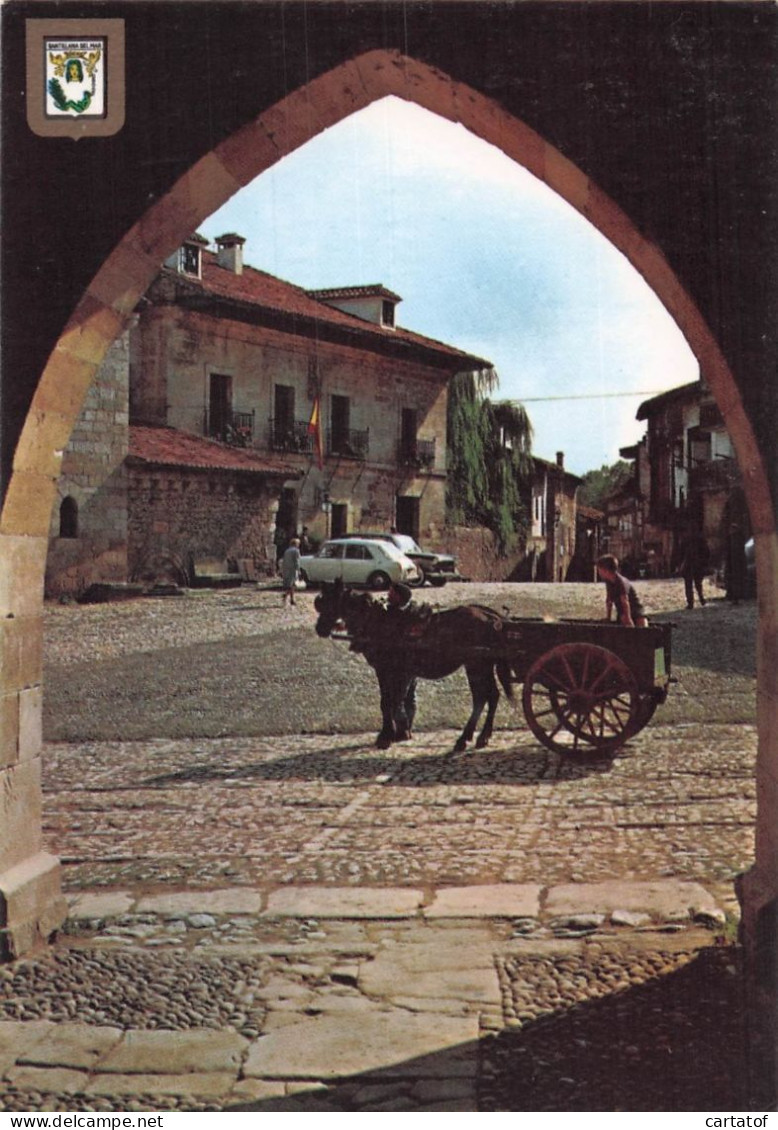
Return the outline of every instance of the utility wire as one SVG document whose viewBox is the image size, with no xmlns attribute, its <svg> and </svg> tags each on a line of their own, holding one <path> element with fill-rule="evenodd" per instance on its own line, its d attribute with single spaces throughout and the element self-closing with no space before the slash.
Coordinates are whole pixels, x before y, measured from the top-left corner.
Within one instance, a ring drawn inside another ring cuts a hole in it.
<svg viewBox="0 0 778 1130">
<path fill-rule="evenodd" d="M 589 399 L 614 398 L 635 397 L 660 395 L 661 391 L 666 391 L 661 389 L 660 392 L 652 391 L 621 392 L 615 393 L 585 394 L 579 394 L 560 396 L 538 397 L 523 397 L 515 398 L 521 403 L 529 403 L 551 401 L 559 401 Z"/>
</svg>

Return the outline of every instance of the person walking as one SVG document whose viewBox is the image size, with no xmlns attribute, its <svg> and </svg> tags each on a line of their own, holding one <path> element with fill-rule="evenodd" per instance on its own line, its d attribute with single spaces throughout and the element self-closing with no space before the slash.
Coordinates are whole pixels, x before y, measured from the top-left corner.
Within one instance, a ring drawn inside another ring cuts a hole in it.
<svg viewBox="0 0 778 1130">
<path fill-rule="evenodd" d="M 705 606 L 706 602 L 703 593 L 703 580 L 707 570 L 710 558 L 709 546 L 700 530 L 690 529 L 682 540 L 680 547 L 681 560 L 679 571 L 684 580 L 687 609 L 692 609 L 694 605 L 694 596 L 695 590 L 701 606 Z"/>
<path fill-rule="evenodd" d="M 295 606 L 295 587 L 299 578 L 300 568 L 300 539 L 292 538 L 288 547 L 285 551 L 281 560 L 282 602 L 285 606 L 288 598 L 290 605 Z"/>
</svg>

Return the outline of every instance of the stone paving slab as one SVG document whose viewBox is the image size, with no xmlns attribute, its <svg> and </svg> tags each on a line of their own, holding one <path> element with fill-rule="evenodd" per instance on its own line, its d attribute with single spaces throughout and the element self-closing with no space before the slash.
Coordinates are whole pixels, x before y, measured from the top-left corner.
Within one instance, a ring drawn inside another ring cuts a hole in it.
<svg viewBox="0 0 778 1130">
<path fill-rule="evenodd" d="M 9 1083 L 18 1090 L 59 1094 L 69 1094 L 84 1093 L 89 1083 L 89 1072 L 59 1067 L 44 1067 L 20 1066 L 7 1072 L 5 1077 Z"/>
<path fill-rule="evenodd" d="M 108 892 L 86 892 L 70 898 L 70 916 L 77 918 L 102 918 L 115 917 L 128 913 L 135 901 L 136 896 L 130 892 L 122 891 L 112 891 Z"/>
<path fill-rule="evenodd" d="M 101 1074 L 94 1077 L 87 1085 L 85 1093 L 92 1095 L 114 1096 L 151 1095 L 169 1095 L 198 1097 L 218 1099 L 230 1092 L 236 1080 L 236 1075 L 231 1073 L 202 1073 L 193 1072 L 182 1074 Z"/>
<path fill-rule="evenodd" d="M 27 1053 L 29 1049 L 46 1038 L 49 1033 L 56 1030 L 57 1025 L 49 1021 L 29 1021 L 25 1022 L 7 1021 L 0 1021 L 0 1075 L 16 1064 L 19 1057 Z"/>
<path fill-rule="evenodd" d="M 406 1077 L 412 1076 L 474 1078 L 477 1072 L 478 1018 L 472 1017 L 432 1016 L 389 1011 L 379 1019 L 351 1017 L 346 1025 L 333 1017 L 313 1017 L 299 1024 L 286 1027 L 261 1038 L 253 1044 L 243 1069 L 244 1077 L 269 1077 L 283 1079 L 331 1079 L 366 1073 Z"/>
<path fill-rule="evenodd" d="M 496 884 L 490 885 L 443 888 L 436 890 L 433 900 L 423 911 L 423 916 L 428 919 L 443 918 L 497 918 L 501 917 L 538 918 L 540 909 L 540 897 L 542 889 L 539 885 L 521 884 Z"/>
<path fill-rule="evenodd" d="M 700 884 L 670 879 L 652 882 L 606 881 L 599 883 L 585 883 L 565 884 L 553 887 L 548 891 L 544 906 L 545 915 L 549 917 L 584 914 L 611 914 L 615 911 L 642 912 L 660 920 L 687 920 L 697 914 L 714 913 L 718 909 L 714 897 Z"/>
<path fill-rule="evenodd" d="M 129 1030 L 120 1044 L 99 1063 L 98 1070 L 102 1073 L 128 1074 L 133 1073 L 162 1073 L 173 1075 L 195 1072 L 201 1073 L 237 1071 L 249 1041 L 235 1032 L 228 1030 L 190 1029 L 186 1031 L 140 1030 Z"/>
<path fill-rule="evenodd" d="M 317 886 L 295 886 L 274 891 L 269 895 L 265 916 L 287 916 L 301 918 L 347 918 L 386 919 L 412 917 L 416 915 L 423 901 L 423 891 L 405 888 L 344 888 Z"/>
<path fill-rule="evenodd" d="M 123 1035 L 121 1028 L 94 1025 L 61 1023 L 30 1048 L 18 1054 L 16 1062 L 21 1065 L 51 1066 L 86 1069 L 91 1069 L 119 1043 Z"/>
<path fill-rule="evenodd" d="M 262 892 L 249 887 L 239 887 L 200 891 L 195 894 L 191 891 L 145 895 L 138 900 L 135 910 L 139 913 L 152 913 L 166 915 L 199 912 L 214 914 L 258 914 L 262 907 Z"/>
<path fill-rule="evenodd" d="M 494 961 L 494 941 L 486 929 L 447 930 L 444 934 L 433 933 L 427 928 L 411 934 L 412 940 L 382 947 L 375 959 L 360 968 L 359 987 L 365 994 L 396 1002 L 397 998 L 436 999 L 500 1004 L 499 990 Z"/>
</svg>

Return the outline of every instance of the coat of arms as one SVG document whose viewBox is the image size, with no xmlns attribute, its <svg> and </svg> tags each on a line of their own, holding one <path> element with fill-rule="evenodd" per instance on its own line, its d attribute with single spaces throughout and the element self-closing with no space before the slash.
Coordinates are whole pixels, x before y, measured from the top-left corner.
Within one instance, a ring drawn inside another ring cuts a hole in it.
<svg viewBox="0 0 778 1130">
<path fill-rule="evenodd" d="M 80 117 L 103 118 L 106 112 L 106 55 L 104 39 L 61 39 L 45 38 L 44 42 L 45 62 L 44 70 L 45 90 L 45 112 L 47 117 L 75 116 Z"/>
</svg>

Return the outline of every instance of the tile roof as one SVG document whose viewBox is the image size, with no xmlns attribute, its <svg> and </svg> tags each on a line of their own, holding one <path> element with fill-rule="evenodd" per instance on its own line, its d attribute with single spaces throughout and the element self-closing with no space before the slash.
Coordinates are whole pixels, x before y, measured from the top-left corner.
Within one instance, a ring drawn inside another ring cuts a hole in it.
<svg viewBox="0 0 778 1130">
<path fill-rule="evenodd" d="M 133 424 L 129 428 L 129 444 L 128 457 L 131 462 L 162 466 L 248 473 L 278 476 L 297 476 L 300 472 L 277 459 L 260 454 L 252 450 L 229 445 L 169 427 Z"/>
<path fill-rule="evenodd" d="M 578 503 L 576 508 L 578 516 L 586 519 L 595 520 L 602 520 L 605 516 L 603 511 L 599 509 L 583 505 Z"/>
<path fill-rule="evenodd" d="M 384 327 L 339 310 L 316 299 L 312 294 L 325 292 L 310 292 L 255 268 L 245 265 L 240 275 L 218 264 L 216 253 L 203 250 L 202 255 L 202 279 L 187 275 L 176 275 L 177 280 L 193 291 L 198 288 L 205 295 L 248 304 L 278 313 L 294 315 L 325 325 L 347 329 L 352 333 L 374 343 L 383 338 L 388 343 L 400 342 L 421 347 L 452 359 L 465 361 L 469 369 L 481 369 L 493 367 L 488 360 L 468 354 L 449 345 L 399 327 Z M 163 274 L 176 274 L 170 268 L 163 268 Z"/>
<path fill-rule="evenodd" d="M 679 400 L 692 399 L 703 391 L 702 381 L 698 380 L 669 390 L 641 403 L 636 414 L 636 420 L 643 420 L 661 410 L 668 404 Z"/>
<path fill-rule="evenodd" d="M 347 286 L 343 287 L 312 290 L 306 291 L 310 296 L 319 299 L 325 299 L 380 296 L 397 302 L 402 301 L 400 297 L 379 283 L 359 286 Z"/>
</svg>

